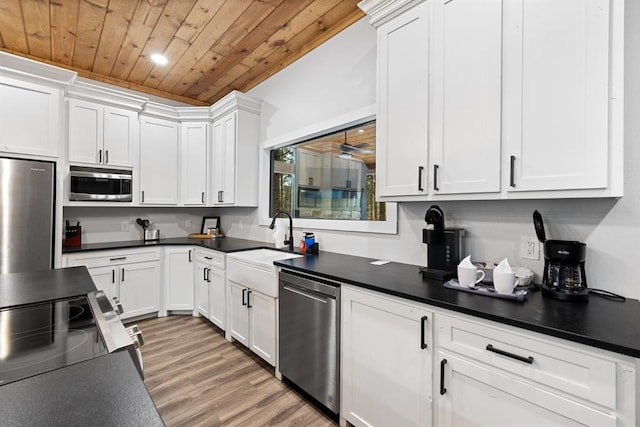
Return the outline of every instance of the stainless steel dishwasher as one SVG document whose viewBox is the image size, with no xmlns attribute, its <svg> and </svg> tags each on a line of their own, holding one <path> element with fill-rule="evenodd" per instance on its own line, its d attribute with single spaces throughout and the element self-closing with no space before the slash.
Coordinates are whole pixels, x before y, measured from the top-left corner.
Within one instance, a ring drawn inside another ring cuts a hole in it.
<svg viewBox="0 0 640 427">
<path fill-rule="evenodd" d="M 340 304 L 340 283 L 288 270 L 281 270 L 279 278 L 279 371 L 287 379 L 310 395 L 336 415 L 339 411 L 339 326 Z"/>
</svg>

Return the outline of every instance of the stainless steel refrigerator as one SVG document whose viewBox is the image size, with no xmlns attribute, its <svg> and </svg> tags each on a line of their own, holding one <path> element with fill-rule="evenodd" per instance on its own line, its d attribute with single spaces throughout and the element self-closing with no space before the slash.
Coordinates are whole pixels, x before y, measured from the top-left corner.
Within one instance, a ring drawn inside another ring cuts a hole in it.
<svg viewBox="0 0 640 427">
<path fill-rule="evenodd" d="M 54 242 L 55 188 L 55 164 L 50 162 L 5 158 L 0 158 L 0 274 L 50 269 L 53 265 Z"/>
</svg>

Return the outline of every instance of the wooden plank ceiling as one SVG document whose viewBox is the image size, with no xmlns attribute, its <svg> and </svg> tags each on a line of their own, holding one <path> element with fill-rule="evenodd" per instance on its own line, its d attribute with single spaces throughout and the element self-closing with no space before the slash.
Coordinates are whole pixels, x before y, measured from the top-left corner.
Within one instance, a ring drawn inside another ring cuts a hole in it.
<svg viewBox="0 0 640 427">
<path fill-rule="evenodd" d="M 357 6 L 358 0 L 0 0 L 0 50 L 73 70 L 84 77 L 195 105 L 211 105 L 234 89 L 245 92 L 277 72 L 365 15 Z M 155 53 L 164 54 L 170 62 L 164 66 L 156 65 L 149 57 Z"/>
</svg>

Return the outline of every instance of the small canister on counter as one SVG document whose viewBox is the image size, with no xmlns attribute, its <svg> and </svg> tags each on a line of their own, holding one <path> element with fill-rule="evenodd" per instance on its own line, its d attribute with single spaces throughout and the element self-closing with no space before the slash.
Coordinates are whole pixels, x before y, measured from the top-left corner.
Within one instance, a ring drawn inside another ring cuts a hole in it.
<svg viewBox="0 0 640 427">
<path fill-rule="evenodd" d="M 71 226 L 69 221 L 67 219 L 65 229 L 65 247 L 77 247 L 81 246 L 81 228 L 79 220 L 76 226 Z"/>
</svg>

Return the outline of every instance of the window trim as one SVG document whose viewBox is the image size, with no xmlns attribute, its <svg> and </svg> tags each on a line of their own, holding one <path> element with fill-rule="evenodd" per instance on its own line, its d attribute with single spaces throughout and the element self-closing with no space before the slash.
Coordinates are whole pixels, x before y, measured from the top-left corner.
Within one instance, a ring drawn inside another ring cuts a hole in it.
<svg viewBox="0 0 640 427">
<path fill-rule="evenodd" d="M 259 205 L 258 209 L 259 219 L 258 223 L 262 226 L 268 226 L 272 220 L 269 216 L 270 196 L 270 150 L 290 145 L 346 128 L 359 125 L 376 119 L 375 112 L 375 104 L 348 114 L 333 118 L 324 122 L 318 123 L 284 135 L 284 136 L 265 141 L 260 144 L 260 157 L 259 174 L 261 178 L 259 184 Z M 344 220 L 293 218 L 294 228 L 304 228 L 314 230 L 325 230 L 388 234 L 398 234 L 398 208 L 396 202 L 386 202 L 386 221 Z"/>
</svg>

